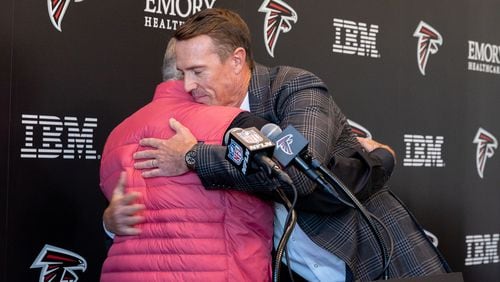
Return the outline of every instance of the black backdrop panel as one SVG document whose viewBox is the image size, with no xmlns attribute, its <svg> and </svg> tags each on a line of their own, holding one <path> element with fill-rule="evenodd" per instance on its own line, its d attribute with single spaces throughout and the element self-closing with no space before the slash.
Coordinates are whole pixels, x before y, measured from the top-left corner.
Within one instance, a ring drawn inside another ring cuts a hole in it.
<svg viewBox="0 0 500 282">
<path fill-rule="evenodd" d="M 0 226 L 0 270 L 0 280 L 5 281 L 7 273 L 5 272 L 7 259 L 6 254 L 6 248 L 8 244 L 6 234 L 8 225 L 6 217 L 8 210 L 8 203 L 7 199 L 9 188 L 8 176 L 9 162 L 8 156 L 9 144 L 10 117 L 11 81 L 11 62 L 12 40 L 12 2 L 8 1 L 7 3 L 3 3 L 0 13 L 0 44 L 0 137 Z"/>
<path fill-rule="evenodd" d="M 500 129 L 498 110 L 500 103 L 500 37 L 496 27 L 500 25 L 498 1 L 487 0 L 431 1 L 311 1 L 285 0 L 279 1 L 295 13 L 296 19 L 290 20 L 290 30 L 281 30 L 270 54 L 264 35 L 266 12 L 260 5 L 268 0 L 251 1 L 209 0 L 67 1 L 66 12 L 52 23 L 47 4 L 59 2 L 15 0 L 5 4 L 1 12 L 0 80 L 0 129 L 3 137 L 0 141 L 1 220 L 0 225 L 2 279 L 6 281 L 37 281 L 41 272 L 37 259 L 44 247 L 85 259 L 86 270 L 75 271 L 82 281 L 97 281 L 105 252 L 101 216 L 106 202 L 99 189 L 99 159 L 107 134 L 124 118 L 150 100 L 156 85 L 161 79 L 160 69 L 165 45 L 175 29 L 190 13 L 213 6 L 235 9 L 248 23 L 252 33 L 254 57 L 258 62 L 269 65 L 287 64 L 311 70 L 327 83 L 336 101 L 351 120 L 367 128 L 375 138 L 392 146 L 398 154 L 398 163 L 390 183 L 393 190 L 404 200 L 426 229 L 438 237 L 440 248 L 454 270 L 463 272 L 466 281 L 498 281 L 500 277 L 498 253 L 500 206 L 498 140 Z M 436 35 L 429 48 L 417 55 L 422 34 L 417 32 L 420 24 Z M 485 149 L 483 168 L 478 170 L 479 148 Z M 484 133 L 479 141 L 475 139 L 479 130 Z"/>
</svg>

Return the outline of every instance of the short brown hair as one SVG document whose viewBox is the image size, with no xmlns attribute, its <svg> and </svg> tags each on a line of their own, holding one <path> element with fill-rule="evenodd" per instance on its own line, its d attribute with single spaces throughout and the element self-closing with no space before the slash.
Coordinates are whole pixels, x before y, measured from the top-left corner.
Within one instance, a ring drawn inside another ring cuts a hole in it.
<svg viewBox="0 0 500 282">
<path fill-rule="evenodd" d="M 200 35 L 206 35 L 210 37 L 218 47 L 217 53 L 223 62 L 236 48 L 243 47 L 246 52 L 246 61 L 251 70 L 253 67 L 253 61 L 251 49 L 251 38 L 249 29 L 247 25 L 239 15 L 231 10 L 219 8 L 212 8 L 203 10 L 189 17 L 183 25 L 175 32 L 174 37 L 179 41 L 193 38 Z"/>
</svg>

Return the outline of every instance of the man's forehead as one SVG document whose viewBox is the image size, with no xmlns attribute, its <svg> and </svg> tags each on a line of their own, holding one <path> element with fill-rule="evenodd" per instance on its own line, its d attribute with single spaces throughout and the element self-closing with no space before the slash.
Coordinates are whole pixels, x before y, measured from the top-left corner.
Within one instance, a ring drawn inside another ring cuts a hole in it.
<svg viewBox="0 0 500 282">
<path fill-rule="evenodd" d="M 215 47 L 212 43 L 211 40 L 209 41 L 195 37 L 191 39 L 180 41 L 177 44 L 175 49 L 177 64 L 178 69 L 189 69 L 206 66 L 209 64 L 220 63 L 220 59 Z"/>
</svg>

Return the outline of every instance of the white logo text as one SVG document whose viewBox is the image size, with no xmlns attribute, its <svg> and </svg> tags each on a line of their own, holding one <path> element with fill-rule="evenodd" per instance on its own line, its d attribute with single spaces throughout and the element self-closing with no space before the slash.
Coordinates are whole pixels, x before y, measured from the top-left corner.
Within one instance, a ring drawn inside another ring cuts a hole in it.
<svg viewBox="0 0 500 282">
<path fill-rule="evenodd" d="M 404 161 L 402 166 L 419 167 L 423 166 L 428 167 L 434 166 L 435 167 L 444 167 L 445 164 L 442 158 L 442 146 L 444 142 L 444 136 L 436 136 L 435 138 L 432 136 L 412 135 L 404 134 L 404 140 L 406 148 Z"/>
<path fill-rule="evenodd" d="M 185 1 L 177 0 L 146 0 L 144 12 L 149 14 L 144 16 L 144 26 L 151 28 L 171 30 L 176 30 L 185 22 L 181 20 L 188 17 L 204 9 L 212 8 L 217 0 L 189 0 Z M 162 15 L 165 17 L 158 17 L 158 15 Z"/>
<path fill-rule="evenodd" d="M 468 70 L 474 71 L 483 72 L 494 74 L 500 74 L 500 46 L 487 43 L 481 43 L 474 41 L 468 40 Z"/>
<path fill-rule="evenodd" d="M 483 235 L 470 235 L 466 236 L 466 242 L 467 248 L 465 262 L 465 266 L 496 263 L 500 262 L 498 254 L 498 242 L 500 238 L 500 234 L 485 234 Z"/>
<path fill-rule="evenodd" d="M 353 21 L 345 20 L 334 18 L 333 21 L 333 25 L 335 28 L 335 37 L 332 51 L 335 53 L 349 54 L 350 55 L 366 56 L 374 58 L 380 58 L 381 56 L 376 47 L 376 36 L 379 31 L 379 26 L 373 24 L 368 27 L 366 23 L 357 23 Z"/>
<path fill-rule="evenodd" d="M 82 127 L 78 122 L 77 118 L 68 116 L 61 118 L 56 116 L 42 115 L 34 115 L 22 114 L 22 123 L 25 129 L 25 140 L 24 147 L 21 148 L 21 158 L 39 158 L 52 159 L 61 157 L 64 159 L 95 159 L 99 158 L 93 146 L 93 134 L 94 130 L 97 126 L 97 118 L 85 118 Z"/>
</svg>

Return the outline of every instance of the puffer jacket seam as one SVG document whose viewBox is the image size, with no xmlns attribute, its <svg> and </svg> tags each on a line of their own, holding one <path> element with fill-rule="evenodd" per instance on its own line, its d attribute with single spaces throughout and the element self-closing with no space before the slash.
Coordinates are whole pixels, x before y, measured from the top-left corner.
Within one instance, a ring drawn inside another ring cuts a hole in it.
<svg viewBox="0 0 500 282">
<path fill-rule="evenodd" d="M 225 253 L 226 263 L 226 281 L 229 282 L 230 271 L 229 270 L 229 255 L 228 248 L 229 248 L 228 244 L 229 244 L 227 236 L 227 225 L 226 218 L 227 220 L 228 207 L 227 209 L 228 202 L 227 204 L 228 199 L 226 194 L 223 194 L 224 204 L 224 213 L 222 223 L 223 221 L 223 226 L 222 226 L 224 230 L 223 234 L 224 234 L 225 249 L 226 255 Z"/>
</svg>

